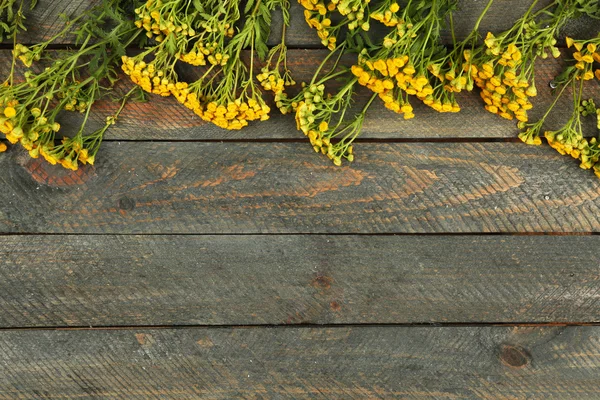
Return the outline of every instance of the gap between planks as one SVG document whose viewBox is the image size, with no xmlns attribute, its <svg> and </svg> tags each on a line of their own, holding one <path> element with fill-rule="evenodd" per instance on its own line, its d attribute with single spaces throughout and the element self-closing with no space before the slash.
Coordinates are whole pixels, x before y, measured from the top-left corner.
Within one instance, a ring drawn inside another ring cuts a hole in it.
<svg viewBox="0 0 600 400">
<path fill-rule="evenodd" d="M 380 143 L 384 144 L 397 143 L 523 143 L 518 137 L 511 138 L 509 137 L 503 138 L 481 137 L 460 137 L 438 138 L 430 138 L 425 137 L 421 138 L 356 138 L 353 143 Z M 242 138 L 224 139 L 185 139 L 181 140 L 161 139 L 125 139 L 107 138 L 102 141 L 106 143 L 174 143 L 269 143 L 299 143 L 303 144 L 307 143 L 307 139 L 303 136 L 298 138 L 250 138 L 246 139 Z M 0 139 L 0 142 L 9 143 L 4 139 Z"/>
<path fill-rule="evenodd" d="M 15 236 L 108 236 L 185 236 L 194 236 L 198 237 L 209 236 L 245 236 L 249 237 L 254 236 L 359 236 L 376 237 L 397 236 L 420 237 L 456 237 L 467 236 L 471 237 L 500 236 L 600 236 L 600 232 L 462 232 L 375 232 L 371 233 L 351 232 L 334 232 L 330 233 L 324 232 L 288 232 L 278 233 L 274 232 L 254 233 L 237 232 L 232 233 L 170 233 L 109 233 L 103 232 L 81 233 L 55 232 L 0 232 L 0 237 Z"/>
<path fill-rule="evenodd" d="M 510 138 L 497 138 L 483 137 L 463 138 L 459 137 L 441 138 L 424 138 L 357 138 L 354 143 L 450 143 L 523 143 L 518 137 Z M 256 143 L 307 143 L 307 138 L 276 138 L 272 139 L 266 138 L 262 139 L 258 138 L 251 138 L 247 139 L 240 138 L 236 139 L 192 139 L 182 140 L 128 139 L 124 140 L 116 139 L 106 139 L 105 142 L 139 142 L 162 143 Z"/>
<path fill-rule="evenodd" d="M 600 327 L 600 321 L 588 322 L 544 322 L 540 323 L 530 322 L 454 322 L 432 323 L 367 323 L 311 324 L 217 324 L 161 325 L 115 325 L 83 326 L 59 326 L 17 327 L 0 327 L 0 332 L 23 331 L 101 331 L 124 330 L 162 330 L 227 329 L 333 329 L 360 328 L 370 328 L 374 327 L 381 328 L 438 328 L 469 327 L 475 328 L 480 327 L 537 328 L 550 327 Z"/>
</svg>

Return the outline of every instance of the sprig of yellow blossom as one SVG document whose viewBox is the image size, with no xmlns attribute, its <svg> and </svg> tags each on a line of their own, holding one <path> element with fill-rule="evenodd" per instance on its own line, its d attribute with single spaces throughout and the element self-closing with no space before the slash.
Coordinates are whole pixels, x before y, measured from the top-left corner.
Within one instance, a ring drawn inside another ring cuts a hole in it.
<svg viewBox="0 0 600 400">
<path fill-rule="evenodd" d="M 354 161 L 354 152 L 353 143 L 360 134 L 364 121 L 366 113 L 376 97 L 374 93 L 360 111 L 347 120 L 346 116 L 351 110 L 353 96 L 358 85 L 358 78 L 354 76 L 349 69 L 340 65 L 340 59 L 345 53 L 348 42 L 344 41 L 324 59 L 315 73 L 310 83 L 304 85 L 302 91 L 292 99 L 286 99 L 281 102 L 284 112 L 294 111 L 297 128 L 307 136 L 314 150 L 327 156 L 337 166 L 342 164 L 343 159 Z M 326 87 L 333 82 L 341 82 L 346 82 L 332 94 L 326 92 Z M 327 66 L 328 70 L 321 77 L 321 71 Z M 335 60 L 330 67 L 330 62 L 335 56 Z"/>
<path fill-rule="evenodd" d="M 235 24 L 242 16 L 238 2 L 209 0 L 191 2 L 183 0 L 148 0 L 144 6 L 136 9 L 137 16 L 136 25 L 157 42 L 138 55 L 123 57 L 123 69 L 130 79 L 146 91 L 164 96 L 172 96 L 204 120 L 226 129 L 242 129 L 251 121 L 269 119 L 270 108 L 263 98 L 260 86 L 282 97 L 281 84 L 288 85 L 293 83 L 286 65 L 286 48 L 284 42 L 270 52 L 265 43 L 269 35 L 273 10 L 280 7 L 284 14 L 284 25 L 289 24 L 289 0 L 249 0 L 243 12 L 244 22 L 242 27 L 236 29 Z M 199 79 L 189 83 L 181 81 L 175 70 L 176 64 L 181 61 L 201 68 Z M 268 68 L 255 75 L 255 58 L 263 60 L 268 56 Z M 275 55 L 279 56 L 274 70 L 267 70 Z M 245 61 L 242 56 L 245 50 L 250 54 L 250 61 Z M 280 66 L 284 66 L 284 76 L 278 75 Z"/>
<path fill-rule="evenodd" d="M 270 32 L 271 19 L 273 10 L 279 7 L 287 12 L 289 5 L 288 0 L 252 0 L 246 4 L 244 25 L 229 41 L 224 49 L 224 54 L 228 61 L 218 69 L 213 65 L 205 70 L 200 78 L 189 85 L 187 96 L 177 98 L 183 104 L 194 112 L 204 120 L 226 129 L 240 129 L 247 126 L 249 122 L 259 120 L 264 121 L 269 119 L 270 108 L 264 100 L 255 72 L 255 57 L 263 61 L 268 55 L 269 51 L 265 44 Z M 242 55 L 244 50 L 248 50 L 250 57 L 248 62 L 243 60 Z M 285 60 L 285 48 L 281 46 L 282 60 Z M 264 79 L 264 71 L 257 75 Z"/>
<path fill-rule="evenodd" d="M 276 105 L 284 115 L 287 113 L 287 109 L 284 105 L 284 101 L 288 98 L 285 88 L 296 84 L 288 67 L 287 58 L 286 32 L 290 22 L 289 7 L 289 1 L 285 0 L 280 3 L 283 23 L 281 38 L 280 42 L 270 50 L 265 66 L 261 68 L 261 72 L 256 77 L 265 91 L 273 93 Z"/>
<path fill-rule="evenodd" d="M 584 82 L 596 78 L 600 81 L 600 70 L 594 73 L 594 63 L 600 63 L 600 36 L 593 39 L 580 41 L 567 37 L 566 41 L 567 47 L 574 49 L 572 62 L 564 68 L 562 73 L 554 79 L 553 84 L 562 88 L 542 117 L 534 123 L 520 123 L 521 132 L 518 137 L 527 144 L 538 145 L 542 143 L 540 133 L 547 118 L 565 92 L 566 88 L 571 88 L 573 95 L 573 110 L 569 119 L 560 129 L 552 131 L 548 130 L 543 133 L 550 146 L 563 155 L 568 155 L 580 161 L 580 168 L 585 169 L 593 168 L 596 175 L 600 177 L 600 166 L 598 162 L 600 158 L 600 143 L 595 136 L 588 140 L 584 135 L 581 117 L 594 116 L 597 120 L 597 125 L 600 134 L 600 109 L 597 109 L 592 99 L 587 100 L 583 99 L 583 92 Z"/>
<path fill-rule="evenodd" d="M 440 112 L 458 112 L 460 109 L 454 98 L 451 90 L 446 90 L 450 87 L 437 79 L 444 78 L 434 69 L 435 63 L 445 52 L 445 48 L 441 45 L 441 32 L 446 16 L 455 9 L 456 0 L 434 0 L 425 5 L 420 0 L 409 0 L 403 8 L 394 0 L 385 0 L 379 8 L 370 17 L 392 28 L 379 44 L 362 50 L 359 55 L 357 64 L 352 67 L 352 72 L 358 79 L 359 84 L 365 86 L 378 95 L 388 109 L 403 115 L 405 120 L 414 118 L 413 108 L 409 101 L 409 96 L 415 96 L 425 104 Z"/>
<path fill-rule="evenodd" d="M 516 119 L 522 122 L 528 122 L 528 112 L 533 106 L 530 99 L 538 94 L 535 82 L 535 62 L 538 57 L 547 58 L 550 54 L 557 59 L 561 55 L 556 45 L 558 33 L 568 20 L 574 17 L 581 10 L 577 0 L 557 0 L 538 11 L 534 11 L 539 1 L 535 0 L 524 15 L 509 29 L 499 34 L 488 33 L 484 41 L 484 45 L 474 50 L 468 57 L 473 66 L 471 73 L 476 85 L 481 89 L 481 96 L 486 104 L 486 110 L 509 120 Z"/>
<path fill-rule="evenodd" d="M 78 38 L 78 48 L 70 51 L 59 51 L 45 56 L 49 65 L 39 72 L 29 69 L 24 74 L 25 81 L 16 83 L 14 77 L 16 60 L 21 60 L 27 68 L 42 56 L 50 43 L 67 33 L 71 33 L 73 21 L 67 24 L 63 31 L 48 41 L 29 48 L 22 45 L 14 46 L 12 67 L 8 80 L 0 87 L 0 130 L 11 144 L 19 144 L 27 150 L 32 158 L 44 157 L 50 164 L 59 164 L 68 169 L 76 170 L 79 164 L 93 164 L 104 133 L 109 125 L 113 124 L 121 109 L 106 122 L 105 127 L 89 135 L 85 135 L 85 128 L 93 105 L 113 87 L 117 80 L 115 68 L 124 47 L 137 38 L 137 30 L 130 20 L 123 18 L 123 11 L 118 0 L 109 0 L 80 17 L 81 26 L 73 32 Z M 62 111 L 78 111 L 86 115 L 79 129 L 73 136 L 58 136 L 61 126 L 57 119 Z M 123 102 L 129 98 L 129 94 L 122 98 Z M 111 53 L 105 50 L 111 46 Z"/>
<path fill-rule="evenodd" d="M 351 32 L 356 30 L 369 31 L 370 27 L 369 16 L 369 6 L 370 0 L 298 0 L 304 9 L 304 15 L 306 23 L 312 28 L 317 29 L 317 34 L 324 46 L 333 51 L 339 43 L 338 36 L 344 27 Z M 342 18 L 337 22 L 333 12 L 337 12 Z"/>
</svg>

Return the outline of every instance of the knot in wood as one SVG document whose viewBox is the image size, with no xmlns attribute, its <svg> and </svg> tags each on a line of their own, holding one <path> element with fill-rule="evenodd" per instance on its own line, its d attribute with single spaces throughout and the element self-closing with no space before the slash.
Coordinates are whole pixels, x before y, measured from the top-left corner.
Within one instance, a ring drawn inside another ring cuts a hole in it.
<svg viewBox="0 0 600 400">
<path fill-rule="evenodd" d="M 512 368 L 523 368 L 530 364 L 531 360 L 531 355 L 524 349 L 518 346 L 504 344 L 500 346 L 499 358 L 501 362 L 505 365 Z"/>
<path fill-rule="evenodd" d="M 118 204 L 120 209 L 123 210 L 128 211 L 132 211 L 135 207 L 135 202 L 134 200 L 130 198 L 125 196 L 125 197 L 120 198 Z"/>
<path fill-rule="evenodd" d="M 95 175 L 95 170 L 93 166 L 89 165 L 81 166 L 75 171 L 66 169 L 59 165 L 51 165 L 41 158 L 35 159 L 30 158 L 23 163 L 25 170 L 29 173 L 33 180 L 42 185 L 57 188 L 66 188 L 84 185 Z"/>
<path fill-rule="evenodd" d="M 316 274 L 318 275 L 311 281 L 311 286 L 321 289 L 330 289 L 333 282 L 333 278 L 329 276 L 320 274 Z"/>
</svg>

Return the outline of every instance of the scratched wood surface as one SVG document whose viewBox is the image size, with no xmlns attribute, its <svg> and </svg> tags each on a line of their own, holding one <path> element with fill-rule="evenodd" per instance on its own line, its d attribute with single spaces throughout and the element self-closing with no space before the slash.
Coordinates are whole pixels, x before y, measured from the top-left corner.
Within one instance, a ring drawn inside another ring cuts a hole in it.
<svg viewBox="0 0 600 400">
<path fill-rule="evenodd" d="M 130 329 L 78 331 L 11 331 L 0 334 L 0 399 L 84 398 L 155 399 L 234 399 L 385 399 L 396 398 L 473 399 L 535 399 L 540 398 L 591 399 L 597 396 L 600 341 L 600 330 L 593 327 L 545 327 L 541 328 L 475 327 L 356 327 L 316 328 L 175 329 L 147 330 Z"/>
<path fill-rule="evenodd" d="M 291 324 L 426 323 L 594 322 L 600 319 L 597 301 L 600 238 L 596 236 L 530 237 L 504 236 L 334 236 L 312 235 L 271 236 L 194 236 L 160 235 L 154 236 L 19 235 L 0 237 L 0 253 L 4 265 L 0 272 L 0 327 L 126 326 Z"/>
<path fill-rule="evenodd" d="M 600 180 L 546 146 L 534 148 L 516 142 L 516 125 L 485 112 L 477 93 L 459 96 L 463 111 L 457 115 L 441 115 L 416 104 L 417 119 L 405 121 L 377 105 L 370 111 L 354 163 L 338 169 L 314 153 L 290 117 L 278 116 L 239 132 L 227 132 L 203 123 L 172 100 L 153 97 L 150 103 L 129 105 L 103 145 L 95 166 L 72 172 L 28 158 L 22 149 L 10 148 L 0 159 L 0 399 L 80 398 L 85 399 L 396 399 L 597 399 L 600 382 L 600 310 L 598 294 Z M 40 0 L 37 8 L 28 14 L 29 31 L 19 39 L 33 44 L 58 32 L 64 23 L 59 14 L 79 15 L 99 0 Z M 292 0 L 292 27 L 287 34 L 296 81 L 307 80 L 325 54 L 304 22 L 299 5 Z M 496 32 L 508 27 L 532 2 L 496 0 L 481 28 Z M 532 117 L 540 115 L 552 99 L 548 84 L 562 65 L 556 60 L 541 60 L 537 66 L 538 93 Z M 486 2 L 461 0 L 456 18 L 459 38 L 469 31 Z M 585 38 L 597 33 L 597 22 L 581 19 L 569 25 L 564 33 Z M 547 126 L 554 129 L 571 114 L 567 102 L 558 106 Z M 105 101 L 92 114 L 90 128 L 100 124 L 115 106 Z M 69 113 L 60 120 L 65 131 L 76 127 L 81 116 Z M 9 68 L 9 43 L 0 48 L 0 74 Z M 600 97 L 600 86 L 590 84 L 585 97 Z M 181 69 L 182 77 L 194 79 L 194 69 Z"/>
<path fill-rule="evenodd" d="M 18 233 L 176 233 L 199 234 L 229 233 L 431 233 L 596 232 L 600 231 L 600 181 L 589 171 L 582 171 L 575 161 L 564 158 L 547 146 L 526 146 L 521 143 L 362 143 L 356 146 L 356 162 L 342 168 L 335 167 L 326 157 L 318 156 L 306 143 L 187 143 L 112 142 L 103 144 L 102 155 L 95 167 L 72 172 L 28 157 L 24 151 L 14 147 L 0 158 L 1 211 L 0 231 Z"/>
</svg>

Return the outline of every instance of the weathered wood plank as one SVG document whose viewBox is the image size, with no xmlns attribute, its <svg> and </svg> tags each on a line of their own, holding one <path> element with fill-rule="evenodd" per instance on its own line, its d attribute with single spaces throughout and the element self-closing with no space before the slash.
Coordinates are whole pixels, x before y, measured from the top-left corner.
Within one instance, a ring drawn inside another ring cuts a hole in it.
<svg viewBox="0 0 600 400">
<path fill-rule="evenodd" d="M 151 95 L 149 103 L 129 103 L 117 124 L 107 132 L 106 138 L 110 140 L 216 140 L 225 139 L 301 139 L 305 136 L 297 130 L 293 116 L 283 116 L 274 107 L 270 121 L 252 123 L 241 131 L 227 131 L 205 122 L 181 105 L 174 99 Z M 457 114 L 440 114 L 417 101 L 413 101 L 417 117 L 407 121 L 400 116 L 384 108 L 379 99 L 367 115 L 362 137 L 380 139 L 477 138 L 516 138 L 518 131 L 515 121 L 508 121 L 486 111 L 477 90 L 471 93 L 463 93 L 458 96 L 463 110 Z M 529 112 L 532 120 L 542 116 L 553 100 L 549 83 L 560 71 L 562 62 L 553 58 L 538 63 L 536 80 L 539 94 L 534 100 L 535 108 Z M 326 52 L 322 50 L 290 50 L 290 65 L 298 82 L 309 81 Z M 572 102 L 569 95 L 565 95 L 548 119 L 547 127 L 553 129 L 560 127 L 571 116 Z M 97 130 L 118 106 L 114 103 L 107 101 L 99 103 L 94 113 L 90 116 L 89 131 Z M 66 134 L 78 131 L 83 116 L 65 112 L 59 119 Z M 600 99 L 600 85 L 588 81 L 585 97 Z M 0 71 L 10 71 L 9 51 L 0 51 L 0 67 Z M 356 105 L 359 109 L 369 99 L 370 92 L 362 87 L 356 100 Z M 197 70 L 187 69 L 182 72 L 182 78 L 191 82 Z M 586 118 L 586 132 L 595 133 L 595 119 Z M 125 93 L 132 85 L 126 77 L 116 90 Z M 350 57 L 346 63 L 350 66 L 353 61 Z"/>
<path fill-rule="evenodd" d="M 285 236 L 44 236 L 0 236 L 0 327 L 122 326 L 155 325 L 335 324 L 461 322 L 482 323 L 509 322 L 600 322 L 600 307 L 597 300 L 599 256 L 596 251 L 600 241 L 598 236 L 484 236 L 480 237 L 348 236 L 295 235 Z"/>
<path fill-rule="evenodd" d="M 59 15 L 64 14 L 69 17 L 75 16 L 99 3 L 101 0 L 39 0 L 38 5 L 34 10 L 26 12 L 28 31 L 23 33 L 20 37 L 20 41 L 27 43 L 35 43 L 48 39 L 59 32 L 64 26 L 64 21 Z M 482 32 L 490 31 L 499 32 L 509 28 L 531 5 L 531 1 L 509 0 L 495 2 L 491 8 L 480 26 Z M 293 47 L 321 47 L 320 41 L 314 31 L 310 29 L 304 21 L 303 10 L 296 0 L 291 0 L 291 26 L 287 33 L 288 44 Z M 469 34 L 479 16 L 485 7 L 486 2 L 480 1 L 461 0 L 454 18 L 457 38 L 460 39 Z M 595 35 L 598 31 L 597 24 L 592 19 L 581 18 L 571 22 L 566 28 L 564 33 L 573 36 L 587 37 Z M 276 43 L 281 31 L 281 20 L 278 12 L 274 16 L 274 21 L 270 43 Z M 73 43 L 73 37 L 65 37 L 59 43 Z M 450 33 L 444 32 L 444 39 L 447 43 L 451 43 Z M 539 0 L 540 7 L 550 4 L 551 0 Z M 377 30 L 378 24 L 373 22 L 373 30 Z"/>
<path fill-rule="evenodd" d="M 63 331 L 10 331 L 0 333 L 0 399 L 78 398 L 83 399 L 109 398 L 130 399 L 166 398 L 173 399 L 312 399 L 316 398 L 373 399 L 467 399 L 533 399 L 542 398 L 595 399 L 600 381 L 600 327 L 507 328 L 503 327 L 452 328 L 342 327 L 336 328 L 289 328 Z"/>
<path fill-rule="evenodd" d="M 361 144 L 356 147 L 357 161 L 350 166 L 336 167 L 323 156 L 316 155 L 307 143 L 184 143 L 113 142 L 105 144 L 96 166 L 70 172 L 39 159 L 35 160 L 16 148 L 0 156 L 0 205 L 0 232 L 36 233 L 275 233 L 478 232 L 600 232 L 600 182 L 591 172 L 579 170 L 576 162 L 565 158 L 549 147 L 532 147 L 517 143 L 457 143 Z"/>
</svg>

